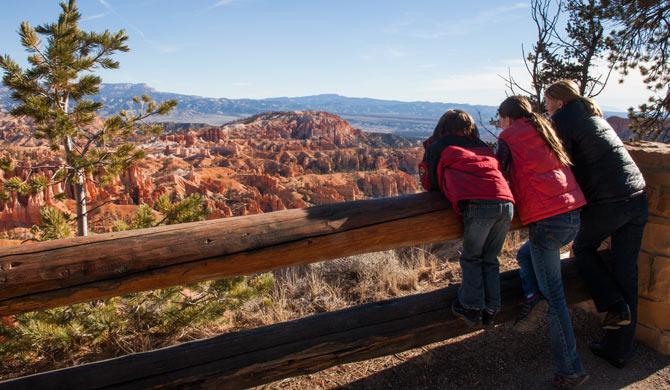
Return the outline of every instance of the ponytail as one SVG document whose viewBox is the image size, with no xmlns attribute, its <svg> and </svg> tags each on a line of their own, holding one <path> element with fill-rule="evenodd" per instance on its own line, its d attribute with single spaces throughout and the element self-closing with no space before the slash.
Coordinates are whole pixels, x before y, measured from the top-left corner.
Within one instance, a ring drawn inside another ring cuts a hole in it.
<svg viewBox="0 0 670 390">
<path fill-rule="evenodd" d="M 593 116 L 603 117 L 603 113 L 601 109 L 597 103 L 591 99 L 592 98 L 580 96 L 577 100 L 581 101 L 586 107 L 592 117 Z"/>
<path fill-rule="evenodd" d="M 524 118 L 531 122 L 531 123 L 541 136 L 545 142 L 553 152 L 560 163 L 565 166 L 572 165 L 571 161 L 560 140 L 556 134 L 550 121 L 546 118 L 534 112 L 528 99 L 522 96 L 510 96 L 502 102 L 498 110 L 499 116 L 514 119 Z"/>
<path fill-rule="evenodd" d="M 529 120 L 537 130 L 553 152 L 561 164 L 565 166 L 571 166 L 572 162 L 566 152 L 562 143 L 556 134 L 550 121 L 545 117 L 534 112 L 531 112 L 528 118 Z"/>
</svg>

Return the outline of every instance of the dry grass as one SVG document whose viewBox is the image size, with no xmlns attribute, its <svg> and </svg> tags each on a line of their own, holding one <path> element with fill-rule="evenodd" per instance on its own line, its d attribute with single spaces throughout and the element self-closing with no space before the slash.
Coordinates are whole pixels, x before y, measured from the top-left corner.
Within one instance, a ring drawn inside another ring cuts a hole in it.
<svg viewBox="0 0 670 390">
<path fill-rule="evenodd" d="M 247 302 L 234 316 L 235 328 L 245 328 L 286 321 L 318 313 L 331 311 L 364 303 L 407 294 L 420 290 L 436 282 L 439 258 L 423 248 L 407 248 L 359 255 L 314 264 L 282 269 L 274 272 L 275 286 L 268 299 Z"/>
<path fill-rule="evenodd" d="M 248 302 L 233 314 L 232 328 L 240 329 L 271 324 L 385 299 L 432 290 L 460 282 L 461 272 L 458 262 L 462 247 L 460 239 L 439 244 L 397 249 L 359 255 L 274 271 L 275 285 L 269 297 Z M 527 238 L 527 230 L 517 230 L 510 233 L 500 256 L 501 272 L 518 268 L 515 258 L 516 250 Z"/>
</svg>

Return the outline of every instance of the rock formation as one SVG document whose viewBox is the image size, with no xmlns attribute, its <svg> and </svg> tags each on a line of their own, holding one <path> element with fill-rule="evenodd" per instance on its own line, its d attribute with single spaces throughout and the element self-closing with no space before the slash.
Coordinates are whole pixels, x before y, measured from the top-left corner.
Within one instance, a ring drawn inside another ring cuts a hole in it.
<svg viewBox="0 0 670 390">
<path fill-rule="evenodd" d="M 146 203 L 152 205 L 162 193 L 180 198 L 195 193 L 204 194 L 212 218 L 243 215 L 374 197 L 391 196 L 418 191 L 416 168 L 422 154 L 419 144 L 392 135 L 368 133 L 353 128 L 338 116 L 321 112 L 274 112 L 255 116 L 218 127 L 190 128 L 162 135 L 159 139 L 140 145 L 148 153 L 146 158 L 103 187 L 91 179 L 87 186 L 90 208 L 99 207 L 92 213 L 90 226 L 96 231 L 108 231 L 116 218 L 129 219 L 139 204 Z M 39 166 L 59 166 L 60 156 L 30 137 L 30 122 L 0 115 L 0 141 L 4 146 L 4 154 L 12 157 L 20 168 L 0 173 L 4 179 L 16 176 L 26 179 Z M 39 208 L 48 205 L 73 212 L 72 192 L 58 185 L 41 193 L 0 202 L 0 232 L 4 232 L 4 237 L 12 237 L 11 231 L 20 232 L 39 222 Z M 57 201 L 53 195 L 64 191 L 70 199 L 63 202 Z M 45 168 L 43 173 L 50 176 L 56 169 Z"/>
</svg>

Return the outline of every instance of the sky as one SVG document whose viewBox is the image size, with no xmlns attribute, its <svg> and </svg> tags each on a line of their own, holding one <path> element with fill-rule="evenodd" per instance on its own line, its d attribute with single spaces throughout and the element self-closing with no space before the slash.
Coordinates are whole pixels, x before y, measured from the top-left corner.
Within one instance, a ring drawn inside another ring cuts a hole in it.
<svg viewBox="0 0 670 390">
<path fill-rule="evenodd" d="M 126 29 L 131 52 L 118 54 L 116 58 L 121 64 L 120 69 L 100 72 L 105 83 L 145 83 L 161 91 L 220 98 L 260 98 L 286 96 L 303 96 L 330 93 L 353 97 L 366 97 L 407 101 L 425 101 L 498 105 L 505 97 L 505 83 L 500 76 L 510 73 L 521 82 L 527 82 L 528 77 L 522 62 L 522 47 L 530 48 L 535 38 L 535 27 L 531 20 L 529 2 L 510 0 L 414 0 L 79 0 L 78 5 L 82 14 L 81 29 L 97 31 Z M 17 34 L 20 23 L 25 20 L 34 25 L 55 21 L 60 10 L 57 0 L 3 0 L 3 11 L 0 15 L 0 54 L 7 54 L 24 65 L 26 56 Z M 640 78 L 635 72 L 621 84 L 612 76 L 606 90 L 595 99 L 607 110 L 622 110 L 642 102 L 648 97 Z"/>
</svg>

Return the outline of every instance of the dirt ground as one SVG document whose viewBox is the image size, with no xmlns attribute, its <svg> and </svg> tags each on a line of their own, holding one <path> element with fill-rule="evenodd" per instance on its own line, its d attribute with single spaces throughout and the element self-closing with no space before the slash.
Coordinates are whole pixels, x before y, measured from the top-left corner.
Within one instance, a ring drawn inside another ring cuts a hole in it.
<svg viewBox="0 0 670 390">
<path fill-rule="evenodd" d="M 496 325 L 493 329 L 476 331 L 470 334 L 396 354 L 330 368 L 317 373 L 281 380 L 257 388 L 265 390 L 286 389 L 290 390 L 321 389 L 550 389 L 554 371 L 548 336 L 548 326 L 545 321 L 534 333 L 521 334 L 513 330 L 510 323 Z M 572 307 L 571 312 L 580 356 L 590 378 L 580 389 L 670 389 L 670 358 L 638 343 L 634 359 L 622 370 L 613 367 L 603 360 L 591 354 L 588 348 L 589 342 L 600 339 L 602 332 L 599 327 L 600 317 L 579 307 Z M 451 242 L 436 252 L 441 259 L 449 259 L 438 264 L 437 281 L 427 283 L 419 290 L 426 291 L 460 282 L 460 268 L 457 263 L 459 243 Z M 526 232 L 512 234 L 501 255 L 501 273 L 518 267 L 514 257 L 516 249 L 526 238 Z"/>
<path fill-rule="evenodd" d="M 333 367 L 318 373 L 278 381 L 258 388 L 265 389 L 536 389 L 551 388 L 553 369 L 546 324 L 529 334 L 518 334 L 511 329 L 510 324 L 501 324 L 490 330 L 482 330 L 460 337 L 397 354 L 355 363 Z M 572 308 L 572 315 L 580 356 L 590 378 L 582 389 L 670 389 L 670 357 L 662 355 L 638 343 L 635 358 L 622 370 L 612 367 L 606 362 L 592 355 L 588 349 L 589 342 L 598 339 L 600 332 L 598 327 L 599 319 L 594 315 L 579 308 Z"/>
</svg>

